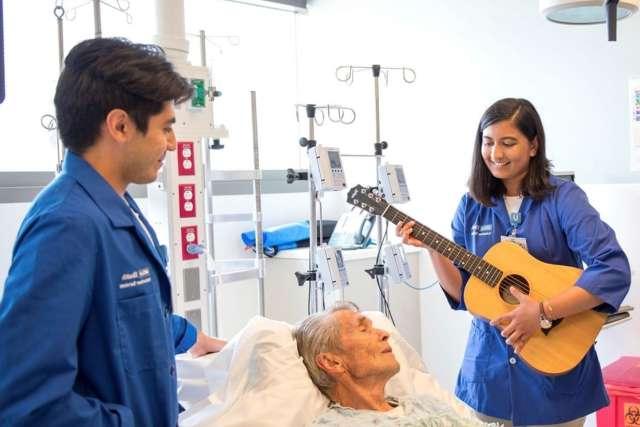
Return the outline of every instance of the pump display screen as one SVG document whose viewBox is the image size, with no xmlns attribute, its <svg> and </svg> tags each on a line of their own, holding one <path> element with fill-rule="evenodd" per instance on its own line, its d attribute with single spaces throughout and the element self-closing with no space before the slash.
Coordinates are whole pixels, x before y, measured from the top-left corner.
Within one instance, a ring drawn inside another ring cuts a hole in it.
<svg viewBox="0 0 640 427">
<path fill-rule="evenodd" d="M 344 264 L 341 251 L 336 251 L 336 262 L 339 270 L 344 268 Z"/>
<path fill-rule="evenodd" d="M 399 168 L 396 168 L 396 174 L 398 181 L 399 185 L 403 186 L 406 185 L 406 181 L 404 173 L 402 168 L 401 167 L 397 167 Z"/>
<path fill-rule="evenodd" d="M 341 165 L 340 156 L 338 151 L 330 150 L 329 149 L 328 153 L 330 164 L 330 168 L 333 169 L 342 169 Z"/>
</svg>

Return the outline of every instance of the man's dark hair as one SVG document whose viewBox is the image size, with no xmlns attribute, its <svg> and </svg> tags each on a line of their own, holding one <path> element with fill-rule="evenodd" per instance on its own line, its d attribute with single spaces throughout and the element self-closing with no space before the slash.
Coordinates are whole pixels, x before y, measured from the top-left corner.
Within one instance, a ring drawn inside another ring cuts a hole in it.
<svg viewBox="0 0 640 427">
<path fill-rule="evenodd" d="M 553 186 L 549 182 L 551 163 L 546 156 L 544 130 L 540 116 L 531 102 L 525 99 L 517 98 L 505 98 L 496 102 L 487 109 L 481 118 L 476 132 L 471 173 L 468 183 L 469 192 L 474 199 L 485 206 L 492 206 L 491 198 L 503 196 L 507 191 L 501 180 L 493 176 L 482 158 L 483 131 L 492 124 L 508 119 L 531 143 L 535 137 L 539 143 L 535 156 L 530 159 L 528 171 L 523 181 L 522 193 L 537 200 L 541 199 L 552 190 Z"/>
<path fill-rule="evenodd" d="M 147 131 L 149 118 L 161 112 L 166 102 L 171 101 L 178 103 L 184 102 L 192 96 L 193 89 L 189 82 L 177 73 L 161 48 L 155 45 L 136 44 L 122 38 L 97 38 L 83 41 L 71 49 L 66 58 L 63 70 L 59 78 L 54 99 L 58 126 L 63 143 L 71 151 L 81 154 L 94 144 L 99 134 L 101 125 L 110 111 L 117 108 L 126 111 L 143 134 Z"/>
</svg>

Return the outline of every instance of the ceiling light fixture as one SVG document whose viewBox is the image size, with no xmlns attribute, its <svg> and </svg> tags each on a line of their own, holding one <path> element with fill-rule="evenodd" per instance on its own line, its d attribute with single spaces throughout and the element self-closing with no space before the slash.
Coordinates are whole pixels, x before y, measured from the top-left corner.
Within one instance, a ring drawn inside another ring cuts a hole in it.
<svg viewBox="0 0 640 427">
<path fill-rule="evenodd" d="M 626 18 L 636 12 L 640 6 L 640 0 L 540 0 L 539 5 L 540 12 L 549 20 L 556 23 L 575 25 L 583 25 L 607 23 L 608 33 L 608 41 L 616 41 L 617 20 Z"/>
<path fill-rule="evenodd" d="M 271 9 L 279 10 L 296 13 L 303 13 L 303 14 L 307 12 L 307 0 L 226 0 L 232 2 L 239 3 Z"/>
</svg>

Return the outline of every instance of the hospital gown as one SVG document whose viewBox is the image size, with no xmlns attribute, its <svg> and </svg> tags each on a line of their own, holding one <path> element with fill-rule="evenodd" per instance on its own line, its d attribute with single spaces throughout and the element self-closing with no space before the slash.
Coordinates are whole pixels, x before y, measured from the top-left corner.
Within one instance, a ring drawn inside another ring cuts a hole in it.
<svg viewBox="0 0 640 427">
<path fill-rule="evenodd" d="M 343 427 L 371 426 L 392 427 L 448 427 L 497 426 L 497 424 L 486 424 L 475 418 L 455 412 L 453 408 L 444 402 L 436 399 L 431 396 L 424 395 L 422 396 L 404 398 L 397 401 L 398 407 L 388 412 L 384 412 L 369 410 L 357 410 L 341 406 L 335 403 L 331 405 L 327 411 L 314 420 L 313 426 Z"/>
</svg>

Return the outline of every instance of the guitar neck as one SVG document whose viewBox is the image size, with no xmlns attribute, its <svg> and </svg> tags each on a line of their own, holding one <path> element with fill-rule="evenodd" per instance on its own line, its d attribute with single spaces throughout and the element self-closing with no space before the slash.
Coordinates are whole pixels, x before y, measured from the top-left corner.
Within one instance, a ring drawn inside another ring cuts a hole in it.
<svg viewBox="0 0 640 427">
<path fill-rule="evenodd" d="M 415 221 L 411 236 L 422 242 L 433 250 L 454 262 L 454 264 L 491 286 L 498 284 L 502 276 L 502 272 L 491 264 L 487 262 L 436 232 L 408 216 L 389 204 L 382 216 L 394 224 L 401 222 L 405 223 Z"/>
</svg>

